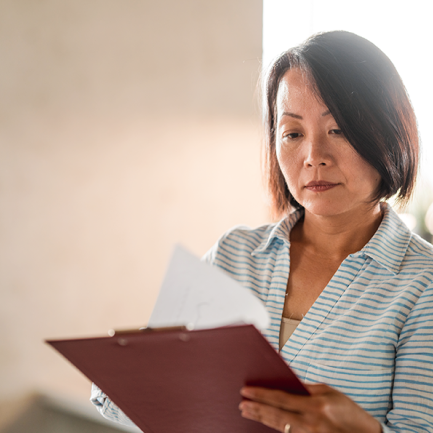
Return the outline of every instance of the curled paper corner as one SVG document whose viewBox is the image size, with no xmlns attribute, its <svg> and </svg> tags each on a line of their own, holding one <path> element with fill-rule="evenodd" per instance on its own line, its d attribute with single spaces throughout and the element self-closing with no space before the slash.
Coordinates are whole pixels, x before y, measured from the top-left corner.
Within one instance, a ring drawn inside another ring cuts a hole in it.
<svg viewBox="0 0 433 433">
<path fill-rule="evenodd" d="M 250 291 L 217 266 L 202 261 L 178 243 L 174 248 L 168 268 L 149 322 L 151 327 L 184 325 L 192 323 L 195 329 L 203 329 L 229 325 L 241 322 L 254 325 L 258 330 L 263 330 L 269 327 L 270 319 L 264 304 Z"/>
</svg>

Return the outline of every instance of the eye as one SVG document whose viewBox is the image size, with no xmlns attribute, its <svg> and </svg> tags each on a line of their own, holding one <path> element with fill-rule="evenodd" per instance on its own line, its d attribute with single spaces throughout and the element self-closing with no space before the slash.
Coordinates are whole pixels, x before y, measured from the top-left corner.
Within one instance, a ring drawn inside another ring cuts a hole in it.
<svg viewBox="0 0 433 433">
<path fill-rule="evenodd" d="M 283 139 L 293 140 L 300 137 L 302 135 L 299 133 L 294 132 L 292 133 L 284 134 L 283 137 Z"/>
<path fill-rule="evenodd" d="M 331 134 L 338 135 L 343 135 L 343 133 L 341 129 L 332 129 L 328 132 Z"/>
</svg>

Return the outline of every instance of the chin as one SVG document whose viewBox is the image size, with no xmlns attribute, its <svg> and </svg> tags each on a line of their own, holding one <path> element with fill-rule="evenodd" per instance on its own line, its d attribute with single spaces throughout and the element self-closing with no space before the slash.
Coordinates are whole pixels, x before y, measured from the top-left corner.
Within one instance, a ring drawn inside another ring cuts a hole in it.
<svg viewBox="0 0 433 433">
<path fill-rule="evenodd" d="M 327 217 L 333 217 L 345 215 L 349 218 L 358 217 L 363 214 L 367 215 L 371 210 L 371 204 L 365 202 L 361 203 L 348 203 L 341 200 L 333 200 L 319 201 L 315 200 L 313 201 L 306 201 L 300 204 L 304 207 L 306 212 L 316 216 Z"/>
<path fill-rule="evenodd" d="M 304 207 L 306 212 L 316 216 L 329 217 L 341 215 L 349 212 L 354 210 L 353 207 L 348 205 L 340 200 L 306 200 L 302 203 L 301 201 L 302 206 Z"/>
</svg>

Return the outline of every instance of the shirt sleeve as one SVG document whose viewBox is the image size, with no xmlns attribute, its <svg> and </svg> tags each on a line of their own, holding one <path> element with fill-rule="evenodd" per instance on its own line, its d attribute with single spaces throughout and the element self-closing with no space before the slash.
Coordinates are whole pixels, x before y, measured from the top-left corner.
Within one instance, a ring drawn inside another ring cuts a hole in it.
<svg viewBox="0 0 433 433">
<path fill-rule="evenodd" d="M 418 300 L 411 311 L 401 332 L 397 346 L 393 389 L 392 394 L 392 406 L 387 415 L 387 420 L 383 429 L 384 433 L 400 433 L 407 432 L 426 433 L 433 432 L 433 287 L 430 283 Z"/>
<path fill-rule="evenodd" d="M 124 413 L 117 405 L 113 403 L 107 395 L 98 387 L 92 383 L 91 394 L 90 401 L 95 405 L 97 409 L 103 417 L 107 419 L 124 425 L 131 426 L 136 426 Z"/>
</svg>

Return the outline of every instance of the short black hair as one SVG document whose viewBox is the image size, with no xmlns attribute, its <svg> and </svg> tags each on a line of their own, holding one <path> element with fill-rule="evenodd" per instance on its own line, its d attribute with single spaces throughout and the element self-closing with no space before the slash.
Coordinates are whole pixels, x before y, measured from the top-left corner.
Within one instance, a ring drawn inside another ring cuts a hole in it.
<svg viewBox="0 0 433 433">
<path fill-rule="evenodd" d="M 388 57 L 376 46 L 364 38 L 346 31 L 332 31 L 314 35 L 301 44 L 285 52 L 272 64 L 266 80 L 265 95 L 265 166 L 268 184 L 273 203 L 273 209 L 278 216 L 287 212 L 290 206 L 300 207 L 288 189 L 276 158 L 276 103 L 278 90 L 281 79 L 289 69 L 298 68 L 304 71 L 309 77 L 317 94 L 326 105 L 348 141 L 363 159 L 377 170 L 382 179 L 373 200 L 387 199 L 395 195 L 398 202 L 405 204 L 409 200 L 414 188 L 418 169 L 419 149 L 418 129 L 415 115 L 405 87 L 395 67 Z"/>
</svg>

